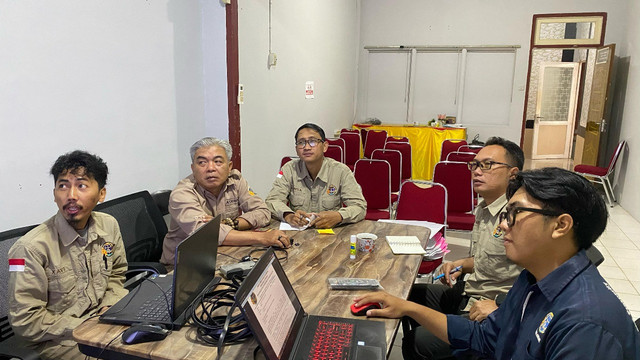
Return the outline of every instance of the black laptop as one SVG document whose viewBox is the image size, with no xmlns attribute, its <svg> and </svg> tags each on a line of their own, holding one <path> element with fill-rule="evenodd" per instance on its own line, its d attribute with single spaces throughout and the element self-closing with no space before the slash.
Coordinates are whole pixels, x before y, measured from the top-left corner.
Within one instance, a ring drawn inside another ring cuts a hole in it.
<svg viewBox="0 0 640 360">
<path fill-rule="evenodd" d="M 285 359 L 362 359 L 373 360 L 386 358 L 386 340 L 384 323 L 379 321 L 309 315 L 305 313 L 297 296 L 273 250 L 269 249 L 261 258 L 245 279 L 236 294 L 236 300 L 248 324 L 268 360 Z"/>
<path fill-rule="evenodd" d="M 215 276 L 218 239 L 220 224 L 220 214 L 212 220 L 202 226 L 177 246 L 173 274 L 163 275 L 153 275 L 143 282 L 100 316 L 100 320 L 104 322 L 129 325 L 137 323 L 161 324 L 176 329 L 182 326 L 189 318 L 191 305 L 200 294 L 218 283 L 221 279 Z"/>
</svg>

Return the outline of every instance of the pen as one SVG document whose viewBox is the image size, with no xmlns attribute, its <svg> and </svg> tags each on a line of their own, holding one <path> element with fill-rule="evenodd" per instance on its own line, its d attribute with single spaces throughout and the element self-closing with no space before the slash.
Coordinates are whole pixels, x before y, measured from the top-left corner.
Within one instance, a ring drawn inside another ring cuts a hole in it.
<svg viewBox="0 0 640 360">
<path fill-rule="evenodd" d="M 454 274 L 456 272 L 461 270 L 462 268 L 462 266 L 458 266 L 456 267 L 450 271 L 450 274 Z M 446 274 L 442 273 L 433 278 L 434 281 L 437 280 L 441 279 Z"/>
</svg>

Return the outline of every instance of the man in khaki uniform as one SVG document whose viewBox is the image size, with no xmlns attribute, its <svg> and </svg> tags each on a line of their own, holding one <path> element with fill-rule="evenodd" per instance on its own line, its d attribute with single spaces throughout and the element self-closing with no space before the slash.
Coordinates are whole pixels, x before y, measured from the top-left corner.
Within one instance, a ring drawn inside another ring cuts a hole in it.
<svg viewBox="0 0 640 360">
<path fill-rule="evenodd" d="M 330 228 L 339 224 L 354 223 L 363 220 L 366 214 L 366 203 L 360 186 L 356 181 L 351 171 L 346 165 L 324 156 L 324 152 L 328 149 L 324 131 L 315 124 L 308 123 L 301 126 L 297 131 L 295 137 L 296 151 L 300 159 L 293 160 L 284 165 L 274 182 L 271 190 L 265 201 L 273 216 L 296 227 L 307 225 L 319 228 Z M 313 215 L 317 216 L 314 220 L 310 220 Z"/>
<path fill-rule="evenodd" d="M 180 181 L 171 193 L 169 203 L 169 211 L 171 215 L 169 230 L 164 240 L 161 262 L 165 264 L 173 264 L 176 246 L 194 231 L 220 213 L 222 219 L 218 241 L 222 245 L 259 245 L 283 247 L 289 247 L 290 243 L 287 235 L 281 231 L 250 231 L 270 224 L 270 213 L 263 200 L 254 193 L 239 171 L 232 168 L 232 150 L 228 141 L 207 137 L 195 142 L 190 149 L 192 174 Z"/>
<path fill-rule="evenodd" d="M 19 239 L 9 251 L 10 266 L 9 289 L 9 319 L 15 333 L 29 341 L 44 359 L 84 359 L 72 337 L 72 330 L 88 318 L 98 314 L 128 293 L 123 287 L 127 263 L 122 239 L 117 221 L 109 215 L 92 211 L 97 203 L 104 200 L 106 193 L 105 187 L 108 171 L 107 165 L 98 157 L 79 150 L 58 157 L 51 170 L 55 182 L 54 199 L 59 209 L 57 214 Z"/>
<path fill-rule="evenodd" d="M 486 142 L 485 146 L 468 165 L 472 172 L 473 188 L 484 200 L 478 204 L 475 215 L 476 219 L 471 235 L 470 257 L 443 264 L 439 272 L 445 275 L 442 279 L 443 285 L 415 285 L 408 299 L 446 314 L 468 315 L 471 320 L 482 321 L 499 306 L 495 300 L 498 295 L 507 293 L 520 273 L 522 269 L 506 257 L 499 217 L 507 205 L 506 191 L 510 180 L 522 169 L 524 162 L 524 155 L 519 146 L 512 142 L 498 137 L 493 137 Z M 448 344 L 439 339 L 421 326 L 406 333 L 403 342 L 403 355 L 405 359 L 455 359 Z M 452 270 L 460 265 L 462 270 L 449 274 Z M 466 281 L 462 281 L 463 274 L 470 274 Z"/>
</svg>

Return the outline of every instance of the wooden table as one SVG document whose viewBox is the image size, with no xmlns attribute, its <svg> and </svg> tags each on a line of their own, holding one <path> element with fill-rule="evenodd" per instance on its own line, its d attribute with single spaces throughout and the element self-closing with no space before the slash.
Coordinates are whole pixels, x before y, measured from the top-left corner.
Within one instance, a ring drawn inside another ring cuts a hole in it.
<svg viewBox="0 0 640 360">
<path fill-rule="evenodd" d="M 364 220 L 358 223 L 336 228 L 335 235 L 320 235 L 313 229 L 288 234 L 297 245 L 288 250 L 288 260 L 281 263 L 306 312 L 310 314 L 343 317 L 354 317 L 350 312 L 349 307 L 355 295 L 364 292 L 329 290 L 326 280 L 331 277 L 353 277 L 378 279 L 386 291 L 401 298 L 407 298 L 421 262 L 421 255 L 393 255 L 385 239 L 385 235 L 416 235 L 425 246 L 429 236 L 429 229 L 420 227 L 369 221 Z M 83 351 L 90 351 L 93 356 L 110 341 L 115 338 L 103 356 L 121 359 L 125 358 L 180 359 L 215 359 L 217 353 L 216 348 L 197 342 L 195 334 L 195 328 L 188 325 L 172 333 L 164 341 L 131 345 L 124 345 L 118 336 L 127 326 L 100 323 L 97 319 L 91 319 L 82 324 L 74 330 L 73 335 Z M 349 235 L 363 232 L 373 233 L 378 236 L 374 253 L 358 253 L 356 260 L 349 260 Z M 247 343 L 224 347 L 223 359 L 242 359 L 253 358 L 253 351 L 257 344 L 254 339 Z M 388 356 L 400 321 L 396 319 L 372 319 L 385 322 Z M 219 252 L 238 258 L 247 255 L 254 247 L 220 247 Z M 234 263 L 234 259 L 218 254 L 217 265 Z M 124 354 L 133 355 L 127 358 Z"/>
<path fill-rule="evenodd" d="M 420 125 L 385 124 L 379 125 L 372 125 L 354 124 L 353 128 L 365 128 L 368 130 L 386 130 L 388 136 L 404 136 L 409 139 L 412 149 L 412 178 L 416 180 L 431 180 L 433 176 L 433 169 L 436 163 L 440 160 L 441 148 L 442 142 L 447 139 L 466 139 L 466 128 L 444 127 L 443 128 Z"/>
</svg>

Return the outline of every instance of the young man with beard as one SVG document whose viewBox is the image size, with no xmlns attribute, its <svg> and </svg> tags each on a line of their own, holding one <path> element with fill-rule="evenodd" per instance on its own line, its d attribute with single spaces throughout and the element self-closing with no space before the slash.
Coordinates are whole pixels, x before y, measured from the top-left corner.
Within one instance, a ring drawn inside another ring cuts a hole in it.
<svg viewBox="0 0 640 360">
<path fill-rule="evenodd" d="M 101 158 L 82 151 L 75 151 L 58 157 L 51 170 L 55 185 L 53 196 L 59 210 L 57 214 L 19 239 L 9 251 L 10 276 L 9 281 L 9 320 L 16 335 L 24 337 L 43 359 L 84 359 L 72 337 L 72 331 L 86 319 L 98 314 L 127 294 L 123 286 L 127 264 L 123 242 L 117 221 L 110 215 L 92 211 L 97 204 L 105 199 L 108 168 Z"/>
</svg>

